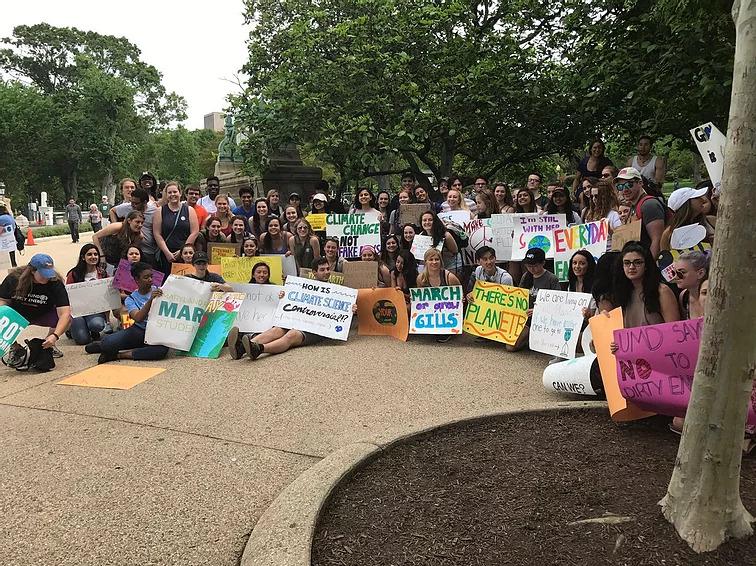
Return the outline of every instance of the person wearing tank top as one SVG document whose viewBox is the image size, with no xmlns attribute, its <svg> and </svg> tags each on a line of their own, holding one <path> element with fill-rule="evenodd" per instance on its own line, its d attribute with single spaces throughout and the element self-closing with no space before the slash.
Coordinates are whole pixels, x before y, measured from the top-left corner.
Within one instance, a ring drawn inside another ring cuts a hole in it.
<svg viewBox="0 0 756 566">
<path fill-rule="evenodd" d="M 195 210 L 186 204 L 181 202 L 181 190 L 177 183 L 169 182 L 165 189 L 165 193 L 167 201 L 156 213 L 153 220 L 153 234 L 159 251 L 156 259 L 159 269 L 166 275 L 171 274 L 171 264 L 179 259 L 181 250 L 185 244 L 193 244 L 199 233 L 199 224 Z"/>
<path fill-rule="evenodd" d="M 429 248 L 424 255 L 424 270 L 417 278 L 417 287 L 461 286 L 461 282 L 453 272 L 444 269 L 442 252 L 435 248 Z M 454 335 L 448 334 L 437 337 L 436 341 L 442 343 L 446 342 Z"/>
<path fill-rule="evenodd" d="M 651 153 L 652 149 L 653 141 L 649 136 L 644 135 L 639 138 L 637 149 L 638 153 L 627 161 L 627 166 L 631 166 L 639 171 L 643 177 L 653 182 L 660 187 L 664 183 L 666 172 L 666 164 L 664 158 Z"/>
</svg>

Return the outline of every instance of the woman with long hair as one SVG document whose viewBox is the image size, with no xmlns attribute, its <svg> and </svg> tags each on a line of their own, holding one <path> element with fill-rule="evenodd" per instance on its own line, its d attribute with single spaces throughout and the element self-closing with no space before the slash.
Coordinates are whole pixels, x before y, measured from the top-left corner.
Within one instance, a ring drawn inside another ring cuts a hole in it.
<svg viewBox="0 0 756 566">
<path fill-rule="evenodd" d="M 370 189 L 363 187 L 356 192 L 355 198 L 352 206 L 349 211 L 350 214 L 359 214 L 372 213 L 377 215 L 380 213 L 376 208 L 377 205 L 375 196 Z"/>
<path fill-rule="evenodd" d="M 322 193 L 317 193 L 312 196 L 310 207 L 310 212 L 307 214 L 328 214 L 328 200 L 327 196 Z"/>
<path fill-rule="evenodd" d="M 135 246 L 130 246 L 126 253 L 126 259 L 131 265 L 137 262 L 142 261 L 142 256 L 140 248 Z"/>
<path fill-rule="evenodd" d="M 508 185 L 504 182 L 497 182 L 494 186 L 494 194 L 501 213 L 506 214 L 515 212 L 514 202 Z"/>
<path fill-rule="evenodd" d="M 195 254 L 195 248 L 193 244 L 185 244 L 180 251 L 180 263 L 187 264 L 191 265 Z"/>
<path fill-rule="evenodd" d="M 425 253 L 423 259 L 425 267 L 423 271 L 417 278 L 417 287 L 461 286 L 459 278 L 452 272 L 443 268 L 443 257 L 440 251 L 435 248 L 430 248 Z M 436 337 L 436 342 L 445 343 L 452 337 L 452 333 Z"/>
<path fill-rule="evenodd" d="M 167 202 L 153 215 L 153 233 L 155 241 L 161 253 L 157 262 L 160 270 L 167 276 L 171 273 L 171 264 L 178 260 L 182 247 L 186 244 L 193 244 L 199 233 L 199 226 L 197 216 L 194 209 L 181 201 L 182 193 L 179 183 L 171 180 L 166 185 L 163 193 Z M 227 198 L 220 195 L 215 199 L 219 205 L 224 197 L 226 200 L 226 209 L 228 204 Z"/>
<path fill-rule="evenodd" d="M 406 303 L 409 309 L 410 301 L 410 289 L 417 287 L 417 280 L 418 274 L 417 263 L 414 256 L 409 250 L 403 249 L 398 254 L 394 268 L 391 272 L 391 286 L 400 290 L 404 294 Z"/>
<path fill-rule="evenodd" d="M 133 209 L 122 222 L 112 222 L 92 236 L 93 243 L 99 248 L 101 256 L 104 256 L 108 266 L 107 270 L 109 274 L 113 274 L 121 259 L 125 258 L 126 251 L 133 246 L 141 249 L 142 239 L 141 231 L 145 220 L 144 213 Z"/>
<path fill-rule="evenodd" d="M 339 256 L 339 242 L 337 238 L 333 237 L 329 237 L 325 239 L 323 246 L 323 255 L 328 262 L 330 267 L 330 271 L 339 273 L 343 272 L 343 267 L 344 259 Z"/>
<path fill-rule="evenodd" d="M 521 188 L 516 191 L 515 198 L 515 213 L 536 213 L 537 209 L 536 202 L 532 192 L 526 188 Z"/>
<path fill-rule="evenodd" d="M 706 196 L 708 189 L 703 187 L 699 189 L 683 188 L 675 190 L 669 197 L 668 205 L 674 212 L 671 222 L 663 231 L 660 242 L 660 251 L 667 251 L 672 249 L 671 240 L 674 230 L 684 226 L 700 224 L 706 229 L 707 235 L 704 241 L 712 243 L 714 230 L 706 219 L 706 215 L 711 206 Z"/>
<path fill-rule="evenodd" d="M 573 210 L 569 193 L 564 187 L 557 187 L 552 193 L 551 197 L 548 200 L 544 213 L 549 215 L 562 214 L 566 215 L 567 225 L 580 224 L 581 222 L 580 216 Z"/>
<path fill-rule="evenodd" d="M 592 293 L 594 274 L 596 267 L 596 262 L 592 254 L 585 250 L 578 250 L 573 255 L 570 261 L 568 276 L 568 290 L 573 292 Z"/>
<path fill-rule="evenodd" d="M 422 235 L 428 236 L 432 238 L 432 247 L 442 252 L 445 267 L 459 274 L 465 265 L 459 252 L 459 248 L 450 231 L 446 229 L 445 225 L 433 211 L 426 211 L 421 215 L 420 220 L 422 231 Z"/>
<path fill-rule="evenodd" d="M 250 235 L 242 241 L 241 257 L 255 257 L 260 255 L 259 250 L 259 244 L 257 239 L 254 235 Z"/>
<path fill-rule="evenodd" d="M 100 266 L 100 251 L 94 244 L 85 244 L 80 251 L 77 264 L 67 273 L 66 284 L 81 283 L 87 281 L 106 278 L 107 274 Z M 106 327 L 109 313 L 105 312 L 74 318 L 69 331 L 71 336 L 77 345 L 85 345 L 95 340 L 99 340 L 101 334 Z"/>
<path fill-rule="evenodd" d="M 619 213 L 619 202 L 616 190 L 610 180 L 602 179 L 590 187 L 589 192 L 587 196 L 588 206 L 583 216 L 583 221 L 586 223 L 598 221 L 605 218 L 607 221 L 609 232 L 607 240 L 607 250 L 612 250 L 612 233 L 624 223 Z"/>
<path fill-rule="evenodd" d="M 247 218 L 241 215 L 234 215 L 231 220 L 231 231 L 226 240 L 231 243 L 241 243 L 249 236 Z"/>
<path fill-rule="evenodd" d="M 271 284 L 270 278 L 271 274 L 269 265 L 266 263 L 261 261 L 253 265 L 251 272 L 251 277 L 249 281 L 250 284 Z"/>
<path fill-rule="evenodd" d="M 446 212 L 462 210 L 469 211 L 470 208 L 462 192 L 456 187 L 455 187 L 448 190 L 446 196 L 446 200 L 441 203 L 441 211 Z"/>
<path fill-rule="evenodd" d="M 280 219 L 276 217 L 269 217 L 267 225 L 267 231 L 260 236 L 260 249 L 263 254 L 290 255 L 291 253 L 288 240 L 288 233 L 284 233 L 281 229 L 282 224 Z"/>
<path fill-rule="evenodd" d="M 287 205 L 284 209 L 284 216 L 283 220 L 285 220 L 282 228 L 284 232 L 295 233 L 294 224 L 298 219 L 303 217 L 301 210 L 299 207 L 292 205 Z"/>
<path fill-rule="evenodd" d="M 388 267 L 389 271 L 394 269 L 396 260 L 400 247 L 400 238 L 395 234 L 389 234 L 386 239 L 382 247 L 380 257 L 381 261 Z"/>
<path fill-rule="evenodd" d="M 709 258 L 708 254 L 698 251 L 692 251 L 681 254 L 675 262 L 674 267 L 676 276 L 674 282 L 681 291 L 678 298 L 682 318 L 686 320 L 698 318 L 704 316 L 704 305 L 701 299 L 701 287 L 704 281 L 708 280 Z"/>
<path fill-rule="evenodd" d="M 382 288 L 391 286 L 391 278 L 390 271 L 386 265 L 381 261 L 373 246 L 365 245 L 360 249 L 360 261 L 367 262 L 377 262 L 377 286 Z"/>
<path fill-rule="evenodd" d="M 400 219 L 400 208 L 402 204 L 410 204 L 414 203 L 414 195 L 412 190 L 402 188 L 397 195 L 398 201 L 398 207 L 390 213 L 389 218 L 390 232 L 397 233 L 401 232 Z"/>
<path fill-rule="evenodd" d="M 201 251 L 208 252 L 208 243 L 226 243 L 226 240 L 221 231 L 221 220 L 214 215 L 210 215 L 207 219 L 205 225 L 205 229 L 201 231 L 195 243 L 195 248 L 197 252 Z"/>
<path fill-rule="evenodd" d="M 592 177 L 600 178 L 603 169 L 608 166 L 613 166 L 612 161 L 605 156 L 605 145 L 603 141 L 597 138 L 592 141 L 588 149 L 588 153 L 580 162 L 577 169 L 577 173 L 573 182 L 573 191 L 577 191 L 576 190 L 583 178 Z"/>
<path fill-rule="evenodd" d="M 251 232 L 259 239 L 263 233 L 267 232 L 267 227 L 269 216 L 269 212 L 267 200 L 263 198 L 258 198 L 255 202 L 255 211 L 251 220 Z"/>
<path fill-rule="evenodd" d="M 401 228 L 401 232 L 402 236 L 401 241 L 401 245 L 402 249 L 410 250 L 415 237 L 418 232 L 417 228 L 414 224 L 410 223 L 405 223 Z"/>
<path fill-rule="evenodd" d="M 390 222 L 389 222 L 391 210 L 390 210 L 391 196 L 388 191 L 382 190 L 377 193 L 376 200 L 376 207 L 379 213 L 381 238 L 384 239 L 391 230 Z"/>
<path fill-rule="evenodd" d="M 289 238 L 288 246 L 295 258 L 298 271 L 302 267 L 311 266 L 314 260 L 320 257 L 320 245 L 318 237 L 313 232 L 310 224 L 306 219 L 302 218 L 297 220 L 294 225 L 294 233 Z"/>
<path fill-rule="evenodd" d="M 222 194 L 218 194 L 215 199 L 216 211 L 214 215 L 221 221 L 221 231 L 224 237 L 228 237 L 231 233 L 231 223 L 234 216 L 231 210 L 228 196 Z"/>
<path fill-rule="evenodd" d="M 493 192 L 489 189 L 483 189 L 477 192 L 475 199 L 476 205 L 476 210 L 475 219 L 482 219 L 491 218 L 491 215 L 500 213 L 498 202 Z"/>
</svg>

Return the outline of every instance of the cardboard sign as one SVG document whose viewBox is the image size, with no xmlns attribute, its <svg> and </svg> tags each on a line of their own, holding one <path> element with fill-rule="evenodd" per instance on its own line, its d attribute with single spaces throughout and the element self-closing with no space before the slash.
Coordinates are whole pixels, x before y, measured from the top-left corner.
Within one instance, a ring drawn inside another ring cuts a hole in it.
<svg viewBox="0 0 756 566">
<path fill-rule="evenodd" d="M 359 261 L 353 262 L 345 262 L 343 266 L 343 285 L 355 289 L 368 289 L 378 286 L 378 261 L 365 262 Z"/>
<path fill-rule="evenodd" d="M 326 229 L 327 221 L 326 222 L 327 214 L 323 213 L 319 214 L 307 214 L 306 219 L 309 223 L 313 231 L 321 231 Z"/>
<path fill-rule="evenodd" d="M 461 333 L 463 321 L 463 292 L 461 286 L 445 286 L 441 287 L 434 287 L 414 288 L 410 289 L 411 304 L 410 327 L 410 333 L 417 334 L 439 334 L 444 335 Z"/>
<path fill-rule="evenodd" d="M 14 226 L 9 224 L 5 226 L 0 227 L 0 252 L 13 252 L 17 251 L 17 243 L 16 243 Z"/>
<path fill-rule="evenodd" d="M 477 280 L 473 289 L 473 302 L 468 305 L 464 321 L 463 329 L 466 333 L 507 344 L 513 345 L 521 333 L 528 318 L 526 312 L 529 307 L 529 290 L 521 288 L 490 283 Z"/>
<path fill-rule="evenodd" d="M 567 282 L 570 269 L 570 261 L 574 253 L 579 250 L 586 250 L 597 260 L 606 252 L 609 233 L 609 227 L 606 218 L 599 221 L 577 225 L 555 230 L 553 235 L 554 243 L 555 275 L 563 282 Z"/>
<path fill-rule="evenodd" d="M 414 236 L 411 247 L 411 252 L 417 261 L 424 261 L 424 254 L 432 247 L 433 237 L 420 234 Z M 443 248 L 444 240 L 441 240 L 436 247 L 440 252 Z"/>
<path fill-rule="evenodd" d="M 190 350 L 187 356 L 202 358 L 217 358 L 235 321 L 246 294 L 233 292 L 214 292 L 211 296 Z"/>
<path fill-rule="evenodd" d="M 30 323 L 17 312 L 9 306 L 2 305 L 0 308 L 0 356 L 5 355 L 20 334 Z"/>
<path fill-rule="evenodd" d="M 415 203 L 411 204 L 399 204 L 399 225 L 400 227 L 406 224 L 412 224 L 418 226 L 420 225 L 420 218 L 423 213 L 431 209 L 431 203 Z"/>
<path fill-rule="evenodd" d="M 490 219 L 491 233 L 491 242 L 489 245 L 494 248 L 497 261 L 510 261 L 512 254 L 514 223 L 514 218 L 512 214 L 493 214 Z"/>
<path fill-rule="evenodd" d="M 530 325 L 529 341 L 530 349 L 536 351 L 568 359 L 575 358 L 578 340 L 584 319 L 581 309 L 589 307 L 592 298 L 591 294 L 541 289 L 538 293 Z"/>
<path fill-rule="evenodd" d="M 406 341 L 408 336 L 408 317 L 403 292 L 393 288 L 374 289 L 359 289 L 357 301 L 358 313 L 358 334 L 371 336 L 382 335 L 387 335 L 402 341 Z"/>
<path fill-rule="evenodd" d="M 131 365 L 126 366 L 115 364 L 105 364 L 91 367 L 84 371 L 70 376 L 55 383 L 58 385 L 127 390 L 165 371 L 165 368 L 147 367 L 139 367 Z"/>
<path fill-rule="evenodd" d="M 545 253 L 547 258 L 554 258 L 554 230 L 566 227 L 566 215 L 562 214 L 549 215 L 513 214 L 514 232 L 513 237 L 512 260 L 517 261 L 523 260 L 529 248 L 541 248 Z"/>
<path fill-rule="evenodd" d="M 65 285 L 67 291 L 70 303 L 72 317 L 76 318 L 120 309 L 122 305 L 119 291 L 113 287 L 113 278 L 106 278 Z"/>
<path fill-rule="evenodd" d="M 615 356 L 611 353 L 611 344 L 614 340 L 614 331 L 623 328 L 622 308 L 617 308 L 606 314 L 600 313 L 590 319 L 589 324 L 593 337 L 594 348 L 598 357 L 602 380 L 611 417 L 616 421 L 630 421 L 653 416 L 653 412 L 645 411 L 625 399 L 620 392 L 617 377 Z"/>
<path fill-rule="evenodd" d="M 357 299 L 357 291 L 346 287 L 298 277 L 289 277 L 284 287 L 285 297 L 280 300 L 275 316 L 277 326 L 289 329 L 295 329 L 342 341 L 347 340 L 353 314 L 351 310 Z"/>
<path fill-rule="evenodd" d="M 195 274 L 196 270 L 192 264 L 176 263 L 171 263 L 171 275 L 184 276 L 191 275 Z M 208 267 L 208 271 L 214 273 L 221 275 L 222 270 L 221 265 L 209 264 Z M 153 277 L 155 272 L 153 270 Z"/>
<path fill-rule="evenodd" d="M 221 257 L 221 273 L 225 280 L 230 283 L 249 283 L 251 279 L 253 266 L 261 262 L 269 266 L 270 273 L 270 283 L 277 285 L 282 285 L 283 283 L 281 255 L 268 255 L 266 256 L 242 257 Z"/>
<path fill-rule="evenodd" d="M 132 264 L 127 260 L 121 259 L 114 274 L 113 281 L 113 288 L 129 293 L 137 290 L 138 284 L 131 275 L 130 271 Z M 164 279 L 164 274 L 157 269 L 153 269 L 152 274 L 152 285 L 160 287 Z M 194 268 L 190 265 L 190 274 L 194 273 Z M 186 265 L 184 264 L 172 264 L 175 265 Z"/>
<path fill-rule="evenodd" d="M 241 243 L 237 244 L 233 243 L 220 243 L 212 242 L 208 244 L 208 255 L 210 264 L 221 265 L 221 257 L 237 257 L 241 255 Z"/>
<path fill-rule="evenodd" d="M 592 338 L 590 327 L 587 327 L 583 333 L 582 344 L 584 355 L 569 360 L 548 365 L 544 370 L 542 380 L 545 390 L 557 393 L 568 393 L 584 395 L 596 395 L 591 382 L 591 368 L 597 356 L 591 351 L 590 346 Z"/>
<path fill-rule="evenodd" d="M 706 166 L 709 177 L 716 189 L 720 189 L 723 170 L 724 156 L 724 152 L 727 140 L 725 135 L 714 126 L 713 123 L 709 122 L 698 127 L 691 129 L 690 132 L 695 142 L 703 160 Z"/>
<path fill-rule="evenodd" d="M 471 217 L 471 214 L 469 210 L 457 210 L 453 211 L 442 212 L 438 213 L 438 217 L 445 223 L 452 222 L 462 227 L 464 226 L 464 223 L 470 221 Z"/>
<path fill-rule="evenodd" d="M 211 284 L 191 278 L 171 275 L 167 279 L 162 287 L 163 295 L 153 301 L 149 314 L 147 327 L 145 335 L 145 343 L 153 345 L 162 345 L 181 351 L 188 351 L 191 347 L 204 315 L 209 300 L 212 293 Z"/>
<path fill-rule="evenodd" d="M 329 283 L 340 285 L 344 285 L 344 274 L 336 272 L 331 272 L 329 279 Z M 314 274 L 311 269 L 303 268 L 299 268 L 299 277 L 304 278 L 311 279 L 316 279 Z"/>
<path fill-rule="evenodd" d="M 615 228 L 612 234 L 612 251 L 621 251 L 625 244 L 630 241 L 640 241 L 641 227 L 642 222 L 639 219 L 628 224 Z"/>
<path fill-rule="evenodd" d="M 274 317 L 279 301 L 279 295 L 284 287 L 276 285 L 266 285 L 233 283 L 232 287 L 235 293 L 244 293 L 245 297 L 236 319 L 236 324 L 241 332 L 250 333 L 256 333 L 263 332 L 275 326 Z"/>
<path fill-rule="evenodd" d="M 464 265 L 477 265 L 475 258 L 475 253 L 477 249 L 485 245 L 491 245 L 492 241 L 491 219 L 475 219 L 465 223 L 463 227 L 468 238 L 468 245 L 463 251 Z"/>
<path fill-rule="evenodd" d="M 339 255 L 345 258 L 355 258 L 360 256 L 360 249 L 364 246 L 372 246 L 379 252 L 381 243 L 380 232 L 380 224 L 377 214 L 328 214 L 326 232 L 328 237 L 336 237 L 339 241 Z"/>
</svg>

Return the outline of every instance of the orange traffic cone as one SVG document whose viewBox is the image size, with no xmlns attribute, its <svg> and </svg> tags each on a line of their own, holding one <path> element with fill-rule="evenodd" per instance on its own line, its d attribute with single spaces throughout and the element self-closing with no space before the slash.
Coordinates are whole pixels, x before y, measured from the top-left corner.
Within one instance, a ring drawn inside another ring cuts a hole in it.
<svg viewBox="0 0 756 566">
<path fill-rule="evenodd" d="M 28 228 L 26 246 L 32 246 L 36 245 L 34 240 L 33 233 L 31 228 Z"/>
</svg>

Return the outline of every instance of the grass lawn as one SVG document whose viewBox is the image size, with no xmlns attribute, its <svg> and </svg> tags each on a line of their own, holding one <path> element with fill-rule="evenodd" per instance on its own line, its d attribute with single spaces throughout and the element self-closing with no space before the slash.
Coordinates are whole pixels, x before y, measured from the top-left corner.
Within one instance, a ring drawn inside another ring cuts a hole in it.
<svg viewBox="0 0 756 566">
<path fill-rule="evenodd" d="M 674 191 L 675 187 L 674 182 L 664 182 L 662 188 L 663 193 L 667 198 Z M 693 187 L 696 185 L 692 179 L 679 179 L 679 187 Z"/>
</svg>

